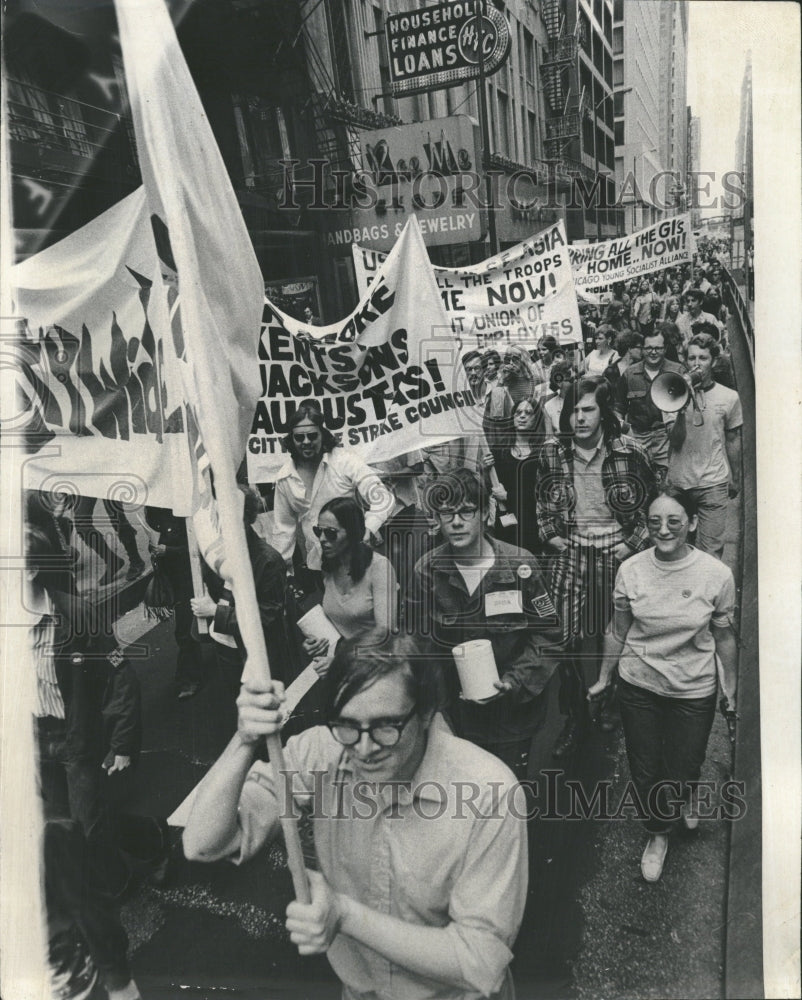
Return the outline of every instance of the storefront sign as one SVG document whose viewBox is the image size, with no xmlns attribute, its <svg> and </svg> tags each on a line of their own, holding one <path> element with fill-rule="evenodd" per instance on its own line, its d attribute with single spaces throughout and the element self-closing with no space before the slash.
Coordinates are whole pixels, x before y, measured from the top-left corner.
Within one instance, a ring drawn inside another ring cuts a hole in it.
<svg viewBox="0 0 802 1000">
<path fill-rule="evenodd" d="M 500 68 L 510 54 L 511 38 L 509 27 L 504 15 L 489 2 L 484 4 L 484 15 L 479 19 L 483 3 L 478 0 L 452 0 L 435 6 L 388 16 L 385 25 L 392 94 L 397 97 L 444 88 L 479 77 L 483 57 L 485 74 L 490 75 Z"/>
<path fill-rule="evenodd" d="M 355 176 L 354 185 L 365 208 L 354 207 L 351 226 L 329 234 L 328 245 L 358 244 L 378 250 L 390 250 L 411 216 L 417 217 L 426 245 L 442 245 L 474 241 L 483 238 L 482 218 L 475 191 L 479 156 L 478 128 L 468 115 L 455 116 L 362 133 L 361 140 L 363 170 Z"/>
</svg>

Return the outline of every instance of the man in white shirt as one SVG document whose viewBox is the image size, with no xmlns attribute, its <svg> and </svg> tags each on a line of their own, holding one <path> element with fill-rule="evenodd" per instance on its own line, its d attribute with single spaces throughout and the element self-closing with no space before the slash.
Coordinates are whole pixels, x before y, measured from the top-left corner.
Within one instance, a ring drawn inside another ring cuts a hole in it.
<svg viewBox="0 0 802 1000">
<path fill-rule="evenodd" d="M 321 507 L 333 497 L 359 495 L 367 507 L 365 541 L 370 542 L 393 511 L 396 501 L 374 469 L 365 463 L 355 452 L 338 446 L 335 437 L 326 426 L 322 411 L 314 403 L 304 402 L 288 421 L 288 432 L 284 442 L 290 457 L 278 473 L 275 491 L 273 528 L 270 543 L 286 561 L 289 575 L 293 576 L 293 557 L 299 530 L 305 550 L 307 568 L 318 573 L 321 568 L 321 555 L 319 543 L 312 530 Z"/>
<path fill-rule="evenodd" d="M 676 324 L 683 337 L 683 342 L 687 345 L 693 335 L 692 325 L 701 322 L 710 322 L 721 332 L 721 325 L 717 318 L 708 313 L 702 311 L 702 307 L 705 297 L 705 292 L 697 288 L 689 288 L 685 294 L 687 309 L 677 315 Z"/>
</svg>

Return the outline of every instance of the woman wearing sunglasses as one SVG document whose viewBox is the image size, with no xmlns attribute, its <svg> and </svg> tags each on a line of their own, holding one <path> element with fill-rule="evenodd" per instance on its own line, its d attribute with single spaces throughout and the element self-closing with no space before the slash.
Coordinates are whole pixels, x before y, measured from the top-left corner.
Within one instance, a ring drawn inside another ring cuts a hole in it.
<svg viewBox="0 0 802 1000">
<path fill-rule="evenodd" d="M 324 590 L 322 605 L 324 612 L 344 638 L 359 641 L 360 647 L 380 646 L 397 626 L 397 585 L 394 570 L 388 559 L 374 551 L 364 543 L 365 518 L 358 504 L 348 496 L 329 500 L 321 509 L 313 531 L 321 547 Z M 306 639 L 303 645 L 307 654 L 313 657 L 319 673 L 324 674 L 334 652 L 327 639 Z"/>
<path fill-rule="evenodd" d="M 646 815 L 645 827 L 649 837 L 640 865 L 645 881 L 654 882 L 660 879 L 668 847 L 668 834 L 681 818 L 688 830 L 697 828 L 701 801 L 694 796 L 715 714 L 717 687 L 721 686 L 721 710 L 728 715 L 735 712 L 737 650 L 732 624 L 736 594 L 732 572 L 718 559 L 689 545 L 686 538 L 697 527 L 696 501 L 666 483 L 648 509 L 647 524 L 653 547 L 630 557 L 618 571 L 614 595 L 614 628 L 605 638 L 604 656 L 598 682 L 588 689 L 588 700 L 598 699 L 609 685 L 615 668 L 618 664 L 620 709 L 632 779 Z"/>
<path fill-rule="evenodd" d="M 382 482 L 377 473 L 354 452 L 338 445 L 337 440 L 325 423 L 324 414 L 315 402 L 303 402 L 287 422 L 287 434 L 283 442 L 289 456 L 276 479 L 273 532 L 270 542 L 284 558 L 289 574 L 293 575 L 293 560 L 299 528 L 304 542 L 306 568 L 314 574 L 320 572 L 322 555 L 320 545 L 312 529 L 324 504 L 334 497 L 359 495 L 368 509 L 365 518 L 364 541 L 371 541 L 392 512 L 395 504 L 393 495 Z"/>
</svg>

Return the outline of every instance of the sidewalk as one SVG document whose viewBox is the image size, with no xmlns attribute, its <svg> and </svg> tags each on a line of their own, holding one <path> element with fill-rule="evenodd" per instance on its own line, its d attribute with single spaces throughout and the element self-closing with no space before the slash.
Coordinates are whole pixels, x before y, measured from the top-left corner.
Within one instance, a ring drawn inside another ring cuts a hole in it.
<svg viewBox="0 0 802 1000">
<path fill-rule="evenodd" d="M 658 883 L 647 884 L 640 875 L 640 860 L 646 838 L 637 820 L 598 823 L 594 876 L 581 888 L 580 901 L 584 925 L 583 942 L 573 970 L 574 987 L 580 1000 L 665 997 L 712 998 L 723 997 L 727 887 L 730 833 L 727 821 L 701 821 L 697 831 L 672 834 L 663 877 Z M 731 776 L 731 750 L 724 719 L 717 713 L 701 778 L 719 784 Z M 740 506 L 737 499 L 730 503 L 724 560 L 738 577 Z M 611 801 L 618 801 L 629 776 L 623 739 L 620 735 Z"/>
</svg>

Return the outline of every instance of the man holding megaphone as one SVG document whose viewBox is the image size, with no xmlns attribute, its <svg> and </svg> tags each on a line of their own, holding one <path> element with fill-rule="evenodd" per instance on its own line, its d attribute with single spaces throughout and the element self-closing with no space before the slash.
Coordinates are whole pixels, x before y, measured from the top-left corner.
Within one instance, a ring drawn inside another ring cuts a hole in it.
<svg viewBox="0 0 802 1000">
<path fill-rule="evenodd" d="M 698 523 L 695 542 L 697 548 L 721 559 L 723 551 L 728 498 L 738 495 L 741 478 L 741 429 L 743 422 L 741 402 L 737 392 L 715 381 L 713 377 L 713 366 L 720 350 L 717 341 L 708 334 L 697 334 L 690 339 L 687 352 L 690 376 L 693 386 L 689 402 L 693 407 L 693 418 L 680 411 L 676 420 L 685 422 L 683 434 L 671 433 L 671 451 L 668 470 L 669 480 L 677 487 L 692 496 L 698 506 Z"/>
<path fill-rule="evenodd" d="M 676 406 L 669 407 L 667 413 L 656 404 L 652 390 L 656 379 L 666 376 L 674 376 L 677 380 L 666 395 L 666 400 L 670 401 L 672 392 L 682 393 L 685 383 L 684 379 L 685 369 L 681 364 L 667 360 L 665 356 L 665 337 L 659 324 L 655 329 L 644 337 L 643 361 L 629 366 L 615 384 L 615 409 L 621 420 L 629 423 L 630 433 L 648 454 L 656 474 L 661 480 L 665 479 L 669 463 L 669 450 L 668 429 Z"/>
</svg>

